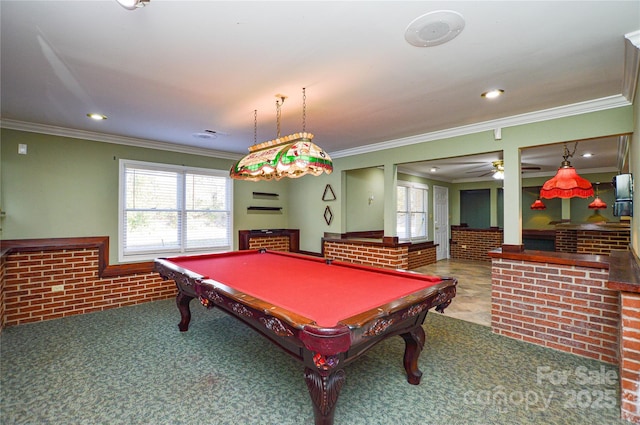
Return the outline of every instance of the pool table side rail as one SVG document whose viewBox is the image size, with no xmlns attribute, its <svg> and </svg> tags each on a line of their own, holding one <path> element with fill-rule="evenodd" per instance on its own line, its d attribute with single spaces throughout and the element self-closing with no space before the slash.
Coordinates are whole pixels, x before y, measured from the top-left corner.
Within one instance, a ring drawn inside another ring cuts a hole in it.
<svg viewBox="0 0 640 425">
<path fill-rule="evenodd" d="M 208 285 L 217 293 L 223 294 L 227 297 L 235 301 L 251 307 L 264 313 L 286 321 L 293 327 L 300 329 L 315 327 L 321 332 L 322 327 L 317 325 L 314 320 L 235 289 L 223 283 L 181 267 L 170 261 L 163 259 L 156 259 L 154 268 L 163 278 L 175 280 L 179 291 L 189 287 L 196 288 L 202 285 Z M 449 277 L 442 277 L 440 282 L 436 284 L 380 306 L 339 321 L 337 325 L 345 325 L 352 329 L 365 327 L 366 324 L 380 317 L 387 316 L 414 304 L 421 304 L 435 293 L 439 294 L 426 308 L 436 307 L 451 301 L 455 296 L 456 292 L 457 280 Z M 193 290 L 193 294 L 198 298 L 204 295 Z M 376 270 L 376 272 L 387 272 L 387 270 Z M 329 327 L 327 332 L 335 328 Z M 408 273 L 406 277 L 412 277 Z"/>
<path fill-rule="evenodd" d="M 217 307 L 246 323 L 294 356 L 302 359 L 303 354 L 300 340 L 307 349 L 325 354 L 335 354 L 346 351 L 363 341 L 370 340 L 381 335 L 391 333 L 398 329 L 401 323 L 404 329 L 409 322 L 406 317 L 415 316 L 421 325 L 427 311 L 435 307 L 442 311 L 456 295 L 456 279 L 444 277 L 441 282 L 398 299 L 340 321 L 335 327 L 319 327 L 313 320 L 234 289 L 226 285 L 193 272 L 164 259 L 156 259 L 154 268 L 165 279 L 175 280 L 179 293 L 197 299 L 207 308 Z M 296 335 L 293 340 L 287 338 Z"/>
</svg>

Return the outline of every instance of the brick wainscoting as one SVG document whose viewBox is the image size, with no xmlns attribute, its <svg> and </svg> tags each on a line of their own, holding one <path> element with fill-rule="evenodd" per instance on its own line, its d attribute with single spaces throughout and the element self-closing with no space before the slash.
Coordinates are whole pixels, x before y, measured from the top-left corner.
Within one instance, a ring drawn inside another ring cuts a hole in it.
<svg viewBox="0 0 640 425">
<path fill-rule="evenodd" d="M 613 364 L 618 364 L 620 309 L 618 293 L 607 288 L 608 272 L 606 264 L 591 262 L 576 265 L 538 262 L 500 258 L 492 258 L 492 331 L 501 335 Z"/>
<path fill-rule="evenodd" d="M 5 310 L 5 277 L 4 279 L 5 273 L 5 265 L 6 263 L 4 254 L 0 258 L 0 330 L 4 328 L 6 319 Z"/>
<path fill-rule="evenodd" d="M 123 272 L 111 270 L 107 273 L 104 266 L 104 247 L 79 247 L 77 242 L 83 238 L 73 238 L 75 247 L 63 248 L 64 242 L 54 242 L 54 246 L 39 249 L 32 246 L 27 249 L 15 248 L 3 254 L 3 265 L 0 269 L 3 313 L 2 317 L 3 325 L 10 326 L 59 318 L 175 297 L 177 290 L 173 281 L 164 281 L 152 269 L 152 264 L 145 264 L 144 271 L 136 271 L 131 265 L 123 266 Z"/>
</svg>

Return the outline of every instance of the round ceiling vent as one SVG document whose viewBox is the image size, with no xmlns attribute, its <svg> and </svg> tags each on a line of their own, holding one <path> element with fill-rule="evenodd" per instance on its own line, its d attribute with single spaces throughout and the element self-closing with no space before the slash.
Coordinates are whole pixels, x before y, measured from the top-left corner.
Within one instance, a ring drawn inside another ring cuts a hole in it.
<svg viewBox="0 0 640 425">
<path fill-rule="evenodd" d="M 447 42 L 451 40 L 461 33 L 465 25 L 464 18 L 458 12 L 447 10 L 440 10 L 427 13 L 413 20 L 408 26 L 405 33 L 405 39 L 411 44 L 418 47 L 429 47 L 439 45 Z"/>
</svg>

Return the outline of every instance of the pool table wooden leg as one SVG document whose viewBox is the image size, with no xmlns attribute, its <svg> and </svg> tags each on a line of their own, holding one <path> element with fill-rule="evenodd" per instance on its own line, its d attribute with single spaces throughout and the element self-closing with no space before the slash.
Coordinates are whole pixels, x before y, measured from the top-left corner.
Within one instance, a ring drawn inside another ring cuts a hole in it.
<svg viewBox="0 0 640 425">
<path fill-rule="evenodd" d="M 314 407 L 315 425 L 333 425 L 336 402 L 345 380 L 345 373 L 343 369 L 339 369 L 326 374 L 322 374 L 306 366 L 304 375 Z"/>
<path fill-rule="evenodd" d="M 189 304 L 193 297 L 187 295 L 180 291 L 176 297 L 176 303 L 181 315 L 181 320 L 178 326 L 180 331 L 183 332 L 187 331 L 188 329 L 191 318 L 191 314 Z"/>
<path fill-rule="evenodd" d="M 418 360 L 425 343 L 426 336 L 422 326 L 416 326 L 407 333 L 401 335 L 405 341 L 404 365 L 407 375 L 408 382 L 413 385 L 418 385 L 420 382 L 422 374 L 418 367 Z"/>
</svg>

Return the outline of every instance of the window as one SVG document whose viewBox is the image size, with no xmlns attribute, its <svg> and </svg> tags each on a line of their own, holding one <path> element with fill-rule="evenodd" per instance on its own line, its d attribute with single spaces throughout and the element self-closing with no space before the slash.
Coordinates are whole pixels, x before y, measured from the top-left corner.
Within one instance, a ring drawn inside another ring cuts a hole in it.
<svg viewBox="0 0 640 425">
<path fill-rule="evenodd" d="M 125 160 L 120 160 L 119 243 L 119 251 L 120 261 L 136 261 L 177 254 L 230 250 L 232 243 L 232 183 L 227 171 L 194 168 Z"/>
<path fill-rule="evenodd" d="M 428 239 L 427 224 L 428 198 L 428 186 L 406 182 L 398 182 L 397 191 L 397 236 L 402 240 L 424 240 Z"/>
</svg>

